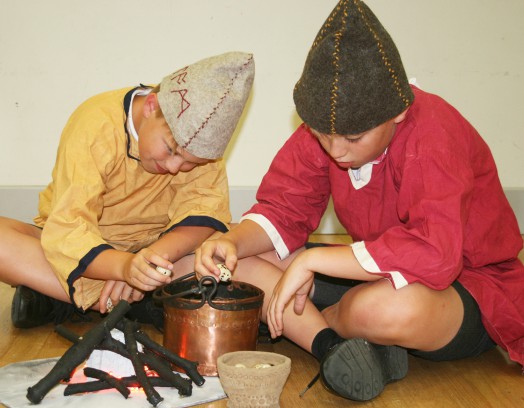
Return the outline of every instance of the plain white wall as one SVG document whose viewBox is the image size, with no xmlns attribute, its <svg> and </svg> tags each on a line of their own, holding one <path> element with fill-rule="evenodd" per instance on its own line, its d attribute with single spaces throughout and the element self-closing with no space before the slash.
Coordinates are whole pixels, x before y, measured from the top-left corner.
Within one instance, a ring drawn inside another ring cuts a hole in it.
<svg viewBox="0 0 524 408">
<path fill-rule="evenodd" d="M 112 0 L 48 0 L 44 1 L 0 0 L 0 186 L 44 185 L 49 181 L 61 129 L 76 106 L 91 95 L 107 90 L 144 83 L 155 83 L 172 71 L 202 58 L 232 50 L 251 51 L 256 57 L 256 75 L 254 89 L 246 112 L 226 155 L 231 186 L 257 186 L 276 151 L 299 123 L 292 100 L 292 89 L 301 72 L 309 46 L 337 0 Z M 492 148 L 504 187 L 524 188 L 524 162 L 522 158 L 524 121 L 524 56 L 522 42 L 524 35 L 524 0 L 368 0 L 369 4 L 395 40 L 402 56 L 408 76 L 415 77 L 424 89 L 439 94 L 455 105 L 477 128 Z"/>
</svg>

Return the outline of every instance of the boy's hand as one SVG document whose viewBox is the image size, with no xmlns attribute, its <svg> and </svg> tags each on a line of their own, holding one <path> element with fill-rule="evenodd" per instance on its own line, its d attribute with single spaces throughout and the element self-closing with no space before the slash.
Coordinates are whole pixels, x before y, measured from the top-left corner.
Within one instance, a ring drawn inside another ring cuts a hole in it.
<svg viewBox="0 0 524 408">
<path fill-rule="evenodd" d="M 168 259 L 168 255 L 160 256 L 149 248 L 144 248 L 132 256 L 124 266 L 123 271 L 123 276 L 126 282 L 132 287 L 144 292 L 155 290 L 158 287 L 166 284 L 172 281 L 170 277 L 156 269 L 159 266 L 168 270 L 173 270 L 173 265 Z"/>
<path fill-rule="evenodd" d="M 127 282 L 110 280 L 105 282 L 104 286 L 101 293 L 99 301 L 99 311 L 103 314 L 111 311 L 110 309 L 118 304 L 120 300 L 125 300 L 131 303 L 139 301 L 143 299 L 144 293 L 128 285 Z"/>
<path fill-rule="evenodd" d="M 302 314 L 314 281 L 314 273 L 307 265 L 306 258 L 309 251 L 305 251 L 294 260 L 285 272 L 275 287 L 268 305 L 267 314 L 267 322 L 272 339 L 282 335 L 284 330 L 283 319 L 284 310 L 289 301 L 294 297 L 294 312 L 297 314 Z"/>
<path fill-rule="evenodd" d="M 237 249 L 234 243 L 227 239 L 222 237 L 205 241 L 195 252 L 195 271 L 198 278 L 211 275 L 215 277 L 218 281 L 220 274 L 220 269 L 215 265 L 221 261 L 231 272 L 235 269 L 237 262 Z"/>
</svg>

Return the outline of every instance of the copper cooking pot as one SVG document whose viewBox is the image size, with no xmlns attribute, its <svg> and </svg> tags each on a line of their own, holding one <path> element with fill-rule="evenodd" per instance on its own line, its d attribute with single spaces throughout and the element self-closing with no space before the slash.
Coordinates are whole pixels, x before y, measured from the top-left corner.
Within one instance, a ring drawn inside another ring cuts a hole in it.
<svg viewBox="0 0 524 408">
<path fill-rule="evenodd" d="M 184 358 L 198 362 L 198 371 L 202 376 L 217 376 L 217 358 L 226 352 L 256 349 L 259 325 L 264 293 L 261 289 L 247 283 L 235 281 L 226 283 L 217 281 L 211 277 L 204 277 L 198 281 L 193 273 L 176 280 L 154 292 L 155 300 L 163 302 L 164 312 L 164 336 L 163 343 L 165 347 Z"/>
</svg>

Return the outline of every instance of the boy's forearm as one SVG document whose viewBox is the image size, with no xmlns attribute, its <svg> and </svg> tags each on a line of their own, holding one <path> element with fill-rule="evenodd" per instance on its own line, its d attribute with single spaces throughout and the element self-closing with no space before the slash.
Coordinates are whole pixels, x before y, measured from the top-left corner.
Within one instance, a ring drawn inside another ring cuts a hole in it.
<svg viewBox="0 0 524 408">
<path fill-rule="evenodd" d="M 134 254 L 113 249 L 108 249 L 98 254 L 88 266 L 84 272 L 83 276 L 88 278 L 100 280 L 107 280 L 124 281 L 124 268 L 133 256 Z"/>
<path fill-rule="evenodd" d="M 245 220 L 234 226 L 231 230 L 222 237 L 228 239 L 235 244 L 237 251 L 237 255 L 239 259 L 268 252 L 275 249 L 273 244 L 266 232 L 260 225 L 253 221 L 249 220 Z"/>
<path fill-rule="evenodd" d="M 381 276 L 367 272 L 360 264 L 356 258 L 350 246 L 334 246 L 332 247 L 325 247 L 313 248 L 303 252 L 300 256 L 304 256 L 308 269 L 322 274 L 334 277 L 367 281 L 373 281 L 384 278 Z"/>
<path fill-rule="evenodd" d="M 201 243 L 215 232 L 214 228 L 206 227 L 183 227 L 179 227 L 168 233 L 148 247 L 160 256 L 167 255 L 170 261 L 174 262 L 186 255 L 193 252 Z M 100 280 L 106 280 L 125 281 L 124 270 L 133 257 L 133 253 L 113 249 L 109 249 L 99 253 L 86 269 L 83 275 L 83 277 Z"/>
<path fill-rule="evenodd" d="M 216 231 L 210 227 L 188 226 L 180 226 L 164 235 L 157 241 L 150 245 L 150 249 L 160 255 L 167 254 L 170 261 L 175 262 L 185 256 L 193 252 L 208 238 Z"/>
</svg>

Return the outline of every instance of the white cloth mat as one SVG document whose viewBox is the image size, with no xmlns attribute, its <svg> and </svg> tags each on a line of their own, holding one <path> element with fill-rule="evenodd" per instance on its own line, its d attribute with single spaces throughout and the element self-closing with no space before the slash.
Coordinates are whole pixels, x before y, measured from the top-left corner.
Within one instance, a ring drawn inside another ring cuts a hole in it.
<svg viewBox="0 0 524 408">
<path fill-rule="evenodd" d="M 59 358 L 42 359 L 15 363 L 0 368 L 0 402 L 9 408 L 36 407 L 26 397 L 27 389 L 33 386 L 51 370 Z M 96 408 L 100 407 L 123 408 L 144 408 L 151 407 L 142 389 L 138 390 L 133 390 L 127 400 L 115 390 L 107 390 L 91 393 L 68 396 L 62 395 L 67 384 L 59 384 L 49 392 L 38 406 L 43 408 L 50 407 Z M 176 388 L 156 387 L 157 392 L 165 399 L 156 407 L 160 408 L 175 407 L 187 407 L 217 400 L 226 397 L 218 377 L 205 377 L 205 382 L 200 388 L 193 383 L 192 396 L 186 397 L 180 397 Z M 83 367 L 79 367 L 70 382 L 85 382 L 86 378 L 83 373 Z"/>
</svg>

